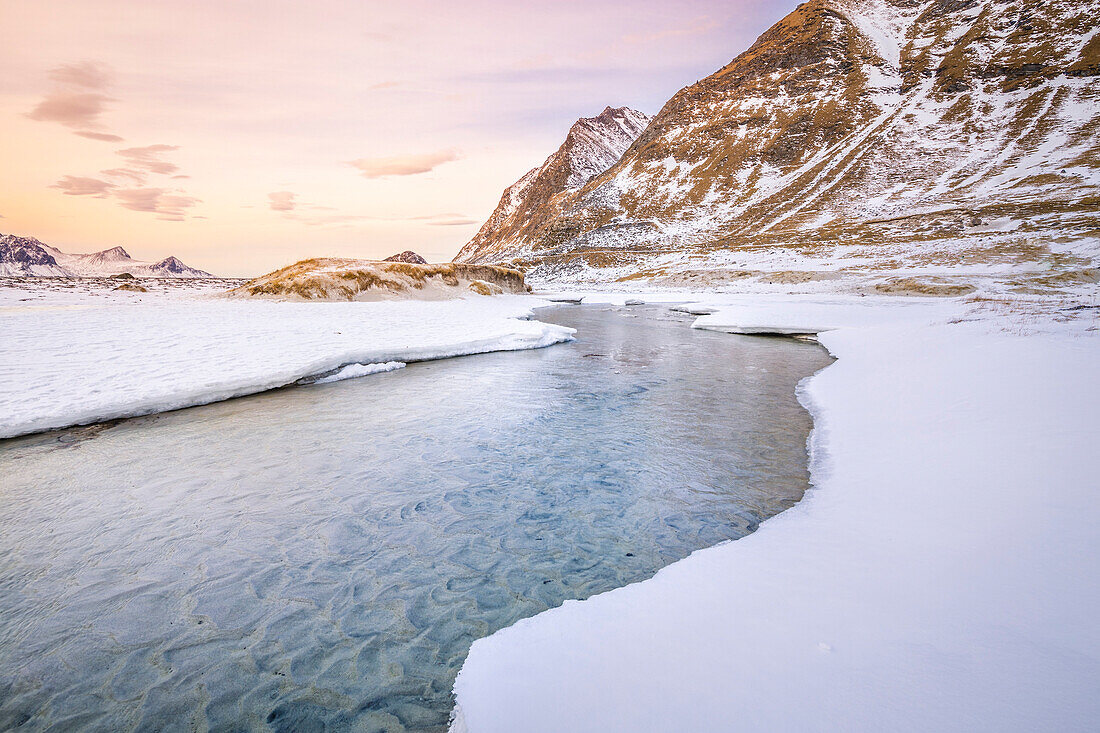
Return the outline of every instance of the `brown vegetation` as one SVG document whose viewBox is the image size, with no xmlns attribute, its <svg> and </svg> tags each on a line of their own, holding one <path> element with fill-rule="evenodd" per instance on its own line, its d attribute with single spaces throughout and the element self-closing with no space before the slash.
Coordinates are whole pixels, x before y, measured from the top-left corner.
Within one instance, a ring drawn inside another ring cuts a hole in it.
<svg viewBox="0 0 1100 733">
<path fill-rule="evenodd" d="M 490 265 L 470 265 L 447 263 L 434 265 L 333 258 L 315 258 L 302 261 L 250 281 L 229 292 L 235 296 L 259 296 L 297 298 L 311 300 L 370 300 L 396 298 L 431 299 L 458 297 L 471 291 L 485 295 L 528 292 L 523 274 L 516 270 Z"/>
<path fill-rule="evenodd" d="M 941 278 L 899 277 L 890 279 L 873 286 L 876 292 L 889 295 L 942 297 L 955 297 L 969 294 L 975 291 L 976 287 L 970 283 L 956 282 Z"/>
<path fill-rule="evenodd" d="M 882 0 L 882 12 L 914 15 L 894 58 L 861 30 L 856 16 L 865 4 L 841 0 L 811 0 L 800 5 L 725 67 L 674 95 L 618 162 L 580 187 L 538 199 L 511 221 L 490 226 L 468 246 L 470 260 L 489 261 L 520 257 L 533 278 L 668 279 L 692 284 L 732 280 L 729 270 L 704 275 L 643 256 L 668 252 L 690 255 L 685 268 L 700 269 L 711 252 L 714 262 L 739 262 L 732 254 L 774 249 L 822 260 L 844 247 L 845 268 L 865 274 L 978 265 L 1051 269 L 1051 274 L 1021 279 L 1020 289 L 1062 288 L 1088 265 L 1052 246 L 1100 237 L 1100 197 L 1095 182 L 1100 163 L 1100 86 L 1088 82 L 1100 72 L 1100 16 L 1086 3 L 992 0 L 979 6 L 964 0 L 932 0 L 919 8 L 909 0 Z M 762 282 L 794 285 L 827 276 L 792 272 L 751 272 Z M 936 283 L 918 277 L 911 282 L 882 284 L 887 291 L 943 291 Z M 748 257 L 739 266 L 765 268 Z"/>
</svg>

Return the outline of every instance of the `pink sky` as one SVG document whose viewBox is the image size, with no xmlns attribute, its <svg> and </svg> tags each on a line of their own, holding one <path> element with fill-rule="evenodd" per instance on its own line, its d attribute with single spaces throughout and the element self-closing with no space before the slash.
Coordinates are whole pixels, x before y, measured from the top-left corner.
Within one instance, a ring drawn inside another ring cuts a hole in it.
<svg viewBox="0 0 1100 733">
<path fill-rule="evenodd" d="M 14 0 L 0 9 L 0 232 L 35 237 L 68 251 L 87 252 L 120 245 L 144 260 L 175 254 L 189 264 L 226 276 L 255 275 L 307 256 L 382 257 L 409 248 L 434 261 L 450 259 L 494 208 L 503 189 L 554 150 L 575 118 L 595 115 L 606 106 L 628 105 L 653 115 L 675 91 L 724 65 L 796 4 L 774 0 L 583 2 L 280 2 L 69 0 Z"/>
</svg>

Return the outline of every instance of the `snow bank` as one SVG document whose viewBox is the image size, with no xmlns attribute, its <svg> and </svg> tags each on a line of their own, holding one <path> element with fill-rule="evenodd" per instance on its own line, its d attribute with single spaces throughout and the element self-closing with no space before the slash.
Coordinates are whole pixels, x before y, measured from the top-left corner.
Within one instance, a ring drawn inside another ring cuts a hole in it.
<svg viewBox="0 0 1100 733">
<path fill-rule="evenodd" d="M 358 363 L 348 365 L 331 374 L 323 376 L 312 381 L 315 384 L 329 383 L 397 370 L 407 366 L 404 362 L 394 361 L 362 364 Z"/>
<path fill-rule="evenodd" d="M 315 303 L 154 298 L 141 302 L 121 297 L 78 298 L 67 294 L 55 303 L 48 298 L 0 310 L 0 438 L 50 429 L 193 406 L 284 386 L 309 375 L 322 375 L 346 365 L 414 361 L 493 351 L 538 348 L 571 339 L 572 329 L 521 318 L 542 302 L 522 295 L 435 302 Z"/>
<path fill-rule="evenodd" d="M 960 299 L 895 296 L 890 298 L 833 293 L 786 295 L 747 293 L 692 292 L 669 289 L 649 292 L 604 292 L 585 290 L 539 292 L 538 296 L 560 303 L 601 304 L 619 306 L 640 302 L 653 305 L 668 304 L 671 311 L 708 316 L 694 321 L 693 328 L 740 334 L 814 334 L 846 326 L 887 325 L 897 327 L 905 324 L 947 320 L 963 313 L 964 305 Z"/>
<path fill-rule="evenodd" d="M 963 309 L 960 301 L 897 297 L 896 302 L 886 302 L 881 298 L 833 296 L 727 296 L 717 299 L 718 312 L 701 316 L 692 324 L 693 328 L 739 334 L 814 334 L 851 326 L 899 328 L 909 324 L 942 321 L 960 315 Z"/>
<path fill-rule="evenodd" d="M 1053 323 L 1022 337 L 988 322 L 951 324 L 931 310 L 923 321 L 905 306 L 783 303 L 777 300 L 766 307 L 746 301 L 699 320 L 709 327 L 797 326 L 807 331 L 836 326 L 819 338 L 839 361 L 803 383 L 801 397 L 816 419 L 811 444 L 812 491 L 795 507 L 767 521 L 752 536 L 693 554 L 646 581 L 580 602 L 571 602 L 475 642 L 457 681 L 455 732 L 548 731 L 913 730 L 1088 730 L 1100 716 L 1100 532 L 1100 487 L 1091 457 L 1100 441 L 1100 334 L 1078 325 L 1074 334 Z"/>
</svg>

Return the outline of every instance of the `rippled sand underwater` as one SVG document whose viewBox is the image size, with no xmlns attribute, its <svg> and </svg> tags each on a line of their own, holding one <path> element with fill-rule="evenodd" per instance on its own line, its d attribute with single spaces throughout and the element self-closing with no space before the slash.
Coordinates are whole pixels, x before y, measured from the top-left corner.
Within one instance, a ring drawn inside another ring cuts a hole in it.
<svg viewBox="0 0 1100 733">
<path fill-rule="evenodd" d="M 451 707 L 451 684 L 473 640 L 548 608 L 643 579 L 694 550 L 740 536 L 799 499 L 807 483 L 805 444 L 811 421 L 794 397 L 797 381 L 829 363 L 824 349 L 788 339 L 731 336 L 690 330 L 690 320 L 657 308 L 579 306 L 539 310 L 537 318 L 579 328 L 576 342 L 536 351 L 501 353 L 409 365 L 407 369 L 337 383 L 293 388 L 148 418 L 0 442 L 0 728 L 87 730 L 443 730 Z"/>
</svg>

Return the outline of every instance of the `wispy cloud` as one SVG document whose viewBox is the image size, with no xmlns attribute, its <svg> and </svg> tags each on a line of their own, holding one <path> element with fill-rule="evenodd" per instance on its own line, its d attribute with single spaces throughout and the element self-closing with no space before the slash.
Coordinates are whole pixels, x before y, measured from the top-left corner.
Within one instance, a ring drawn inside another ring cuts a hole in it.
<svg viewBox="0 0 1100 733">
<path fill-rule="evenodd" d="M 200 199 L 171 192 L 161 188 L 124 189 L 117 192 L 116 196 L 122 207 L 137 211 L 156 213 L 160 219 L 171 221 L 183 221 L 188 209 L 200 203 Z"/>
<path fill-rule="evenodd" d="M 118 155 L 126 159 L 128 164 L 134 168 L 146 170 L 153 173 L 166 175 L 174 173 L 179 170 L 177 165 L 161 158 L 162 154 L 178 150 L 178 146 L 163 144 L 156 144 L 148 146 L 128 148 L 116 151 Z"/>
<path fill-rule="evenodd" d="M 389 176 L 404 176 L 415 175 L 429 172 L 444 163 L 460 159 L 460 154 L 455 150 L 449 149 L 430 153 L 371 158 L 363 158 L 351 161 L 350 164 L 359 170 L 365 178 L 377 178 Z"/>
<path fill-rule="evenodd" d="M 270 209 L 280 212 L 288 212 L 294 210 L 297 204 L 295 203 L 296 194 L 288 191 L 269 192 L 268 196 Z"/>
<path fill-rule="evenodd" d="M 114 134 L 97 132 L 83 130 L 73 133 L 79 136 L 95 140 L 109 142 L 121 142 L 125 139 L 120 136 Z"/>
<path fill-rule="evenodd" d="M 79 64 L 69 64 L 56 67 L 48 73 L 55 86 L 27 115 L 30 119 L 45 122 L 55 122 L 71 128 L 100 128 L 99 118 L 112 98 L 105 93 L 110 84 L 111 75 L 107 67 L 91 62 L 84 62 Z M 109 138 L 93 137 L 97 134 L 107 135 L 109 133 L 95 133 L 88 130 L 81 130 L 75 133 L 93 139 L 107 139 L 118 142 L 121 137 L 113 136 Z"/>
<path fill-rule="evenodd" d="M 455 213 L 444 213 L 437 214 L 409 217 L 410 221 L 422 221 L 431 226 L 462 226 L 481 223 L 479 221 L 466 215 Z"/>
<path fill-rule="evenodd" d="M 64 64 L 52 69 L 48 74 L 52 80 L 62 85 L 101 90 L 107 88 L 111 81 L 111 74 L 108 68 L 102 64 L 89 61 L 85 61 L 77 64 Z"/>
<path fill-rule="evenodd" d="M 60 91 L 48 94 L 27 116 L 33 120 L 47 122 L 56 122 L 66 126 L 75 128 L 96 126 L 100 115 L 104 110 L 105 103 L 112 100 L 107 96 L 99 93 L 81 92 L 76 93 Z"/>
<path fill-rule="evenodd" d="M 147 177 L 145 172 L 126 168 L 116 168 L 112 169 L 101 170 L 101 174 L 114 179 L 124 179 L 136 184 L 143 184 Z"/>
<path fill-rule="evenodd" d="M 156 214 L 157 218 L 168 221 L 183 221 L 191 208 L 202 201 L 178 189 L 146 185 L 149 178 L 156 175 L 168 176 L 178 170 L 178 165 L 162 159 L 163 154 L 178 150 L 178 146 L 162 144 L 116 150 L 116 153 L 127 161 L 128 166 L 102 170 L 101 174 L 106 180 L 91 177 L 67 176 L 51 186 L 68 195 L 89 195 L 101 198 L 109 198 L 125 209 Z M 172 179 L 187 177 L 173 174 Z"/>
<path fill-rule="evenodd" d="M 178 165 L 162 158 L 164 154 L 178 150 L 178 146 L 163 144 L 156 144 L 147 146 L 127 148 L 115 152 L 126 161 L 126 166 L 100 171 L 104 176 L 119 181 L 124 181 L 141 186 L 145 184 L 150 174 L 166 175 L 175 174 L 179 169 Z M 178 174 L 169 176 L 174 180 L 189 178 L 185 175 Z"/>
<path fill-rule="evenodd" d="M 87 195 L 103 198 L 107 196 L 116 185 L 96 178 L 73 176 L 65 176 L 51 186 L 62 191 L 66 195 L 82 196 Z"/>
</svg>

